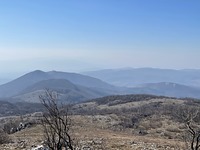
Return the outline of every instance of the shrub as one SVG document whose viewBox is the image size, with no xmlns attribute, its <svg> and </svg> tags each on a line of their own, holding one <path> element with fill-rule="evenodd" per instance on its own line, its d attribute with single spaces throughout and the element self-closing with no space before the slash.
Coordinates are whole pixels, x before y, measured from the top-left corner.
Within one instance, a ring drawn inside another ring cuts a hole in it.
<svg viewBox="0 0 200 150">
<path fill-rule="evenodd" d="M 0 131 L 0 144 L 3 144 L 11 142 L 10 141 L 10 139 L 7 133 L 5 133 L 1 128 Z"/>
</svg>

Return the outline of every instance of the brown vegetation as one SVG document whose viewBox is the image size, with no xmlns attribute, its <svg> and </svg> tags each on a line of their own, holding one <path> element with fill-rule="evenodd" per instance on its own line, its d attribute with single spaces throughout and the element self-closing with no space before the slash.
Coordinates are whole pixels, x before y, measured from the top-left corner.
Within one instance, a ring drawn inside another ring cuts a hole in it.
<svg viewBox="0 0 200 150">
<path fill-rule="evenodd" d="M 135 95 L 125 96 L 114 96 L 102 98 L 97 101 L 94 100 L 83 103 L 75 104 L 70 107 L 70 113 L 63 111 L 68 109 L 62 105 L 55 105 L 57 106 L 55 114 L 59 114 L 63 120 L 71 118 L 74 126 L 68 126 L 72 132 L 65 131 L 71 136 L 77 140 L 76 146 L 80 148 L 86 147 L 97 149 L 99 148 L 104 149 L 140 150 L 148 147 L 154 149 L 162 150 L 167 149 L 181 150 L 189 149 L 194 150 L 199 144 L 199 130 L 200 116 L 199 114 L 200 102 L 192 99 L 177 99 L 165 97 L 160 97 L 144 95 Z M 40 142 L 46 140 L 42 137 L 46 134 L 37 125 L 30 129 L 26 129 L 22 131 L 10 135 L 12 138 L 17 136 L 23 133 L 33 137 L 36 136 L 35 141 L 40 138 Z M 55 121 L 56 115 L 50 121 L 49 110 L 45 115 L 48 122 Z M 47 95 L 43 98 L 57 99 L 51 92 L 49 98 Z M 51 105 L 49 106 L 54 106 L 56 101 L 51 101 L 54 103 L 46 103 Z M 30 137 L 30 143 L 34 143 L 33 138 Z M 45 123 L 46 129 L 50 126 Z M 33 135 L 32 132 L 38 133 Z M 67 113 L 67 117 L 65 117 L 65 113 Z M 53 132 L 54 133 L 58 133 L 59 131 Z M 37 129 L 39 131 L 32 131 Z M 26 144 L 30 147 L 32 145 Z M 191 145 L 193 145 L 193 149 Z"/>
<path fill-rule="evenodd" d="M 0 130 L 0 144 L 10 143 L 9 142 L 11 141 L 8 135 L 7 136 L 7 132 L 6 134 L 1 128 Z"/>
</svg>

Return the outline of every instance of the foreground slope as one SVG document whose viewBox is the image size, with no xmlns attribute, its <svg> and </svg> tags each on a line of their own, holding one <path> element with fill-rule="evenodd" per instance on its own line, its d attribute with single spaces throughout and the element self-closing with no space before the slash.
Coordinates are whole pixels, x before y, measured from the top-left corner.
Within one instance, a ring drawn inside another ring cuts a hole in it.
<svg viewBox="0 0 200 150">
<path fill-rule="evenodd" d="M 123 95 L 107 96 L 102 98 L 94 99 L 89 101 L 71 105 L 70 109 L 71 113 L 70 117 L 73 123 L 71 127 L 73 133 L 72 135 L 80 149 L 106 149 L 114 150 L 118 149 L 123 150 L 141 150 L 145 149 L 164 150 L 168 149 L 175 150 L 183 150 L 188 149 L 185 142 L 185 135 L 189 136 L 187 129 L 181 117 L 183 112 L 190 112 L 187 110 L 193 110 L 200 107 L 200 101 L 192 99 L 181 99 L 169 97 L 139 94 L 137 95 Z M 20 149 L 21 143 L 24 143 L 24 149 L 29 149 L 31 146 L 40 144 L 44 141 L 43 137 L 42 126 L 38 124 L 10 135 L 13 141 L 11 144 L 0 145 L 0 148 L 5 149 Z M 23 121 L 29 121 L 31 117 L 34 123 L 34 114 L 24 116 Z M 195 128 L 198 126 L 200 115 L 197 115 Z"/>
</svg>

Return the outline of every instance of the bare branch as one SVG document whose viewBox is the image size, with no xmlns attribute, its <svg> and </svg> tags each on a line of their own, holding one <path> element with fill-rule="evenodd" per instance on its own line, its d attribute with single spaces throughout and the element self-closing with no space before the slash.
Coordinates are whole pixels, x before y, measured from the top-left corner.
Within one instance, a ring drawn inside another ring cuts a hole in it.
<svg viewBox="0 0 200 150">
<path fill-rule="evenodd" d="M 42 121 L 42 125 L 44 130 L 45 138 L 47 142 L 47 145 L 50 149 L 55 150 L 59 150 L 63 148 L 64 148 L 67 150 L 74 150 L 71 137 L 69 133 L 70 125 L 70 120 L 69 118 L 67 109 L 64 109 L 64 107 L 59 107 L 58 101 L 58 97 L 56 93 L 48 90 L 46 90 L 45 95 L 40 96 L 40 98 L 41 102 L 46 109 L 46 112 L 44 112 Z"/>
</svg>

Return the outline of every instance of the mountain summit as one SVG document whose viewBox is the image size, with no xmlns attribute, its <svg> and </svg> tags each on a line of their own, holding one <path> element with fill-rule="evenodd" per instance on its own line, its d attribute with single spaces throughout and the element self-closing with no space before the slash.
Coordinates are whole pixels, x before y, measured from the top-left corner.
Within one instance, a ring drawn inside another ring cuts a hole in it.
<svg viewBox="0 0 200 150">
<path fill-rule="evenodd" d="M 54 79 L 63 79 L 68 81 L 73 84 L 83 86 L 89 88 L 97 89 L 102 89 L 102 91 L 114 91 L 114 89 L 115 87 L 104 82 L 99 79 L 95 79 L 94 77 L 90 77 L 88 76 L 75 73 L 60 72 L 56 71 L 45 72 L 38 70 L 31 72 L 24 75 L 12 81 L 7 83 L 0 86 L 0 97 L 11 97 L 17 95 L 21 92 L 27 90 L 25 89 L 37 83 L 45 80 Z M 57 80 L 58 81 L 60 82 L 61 81 Z M 47 88 L 49 87 L 47 86 L 46 86 Z"/>
</svg>

